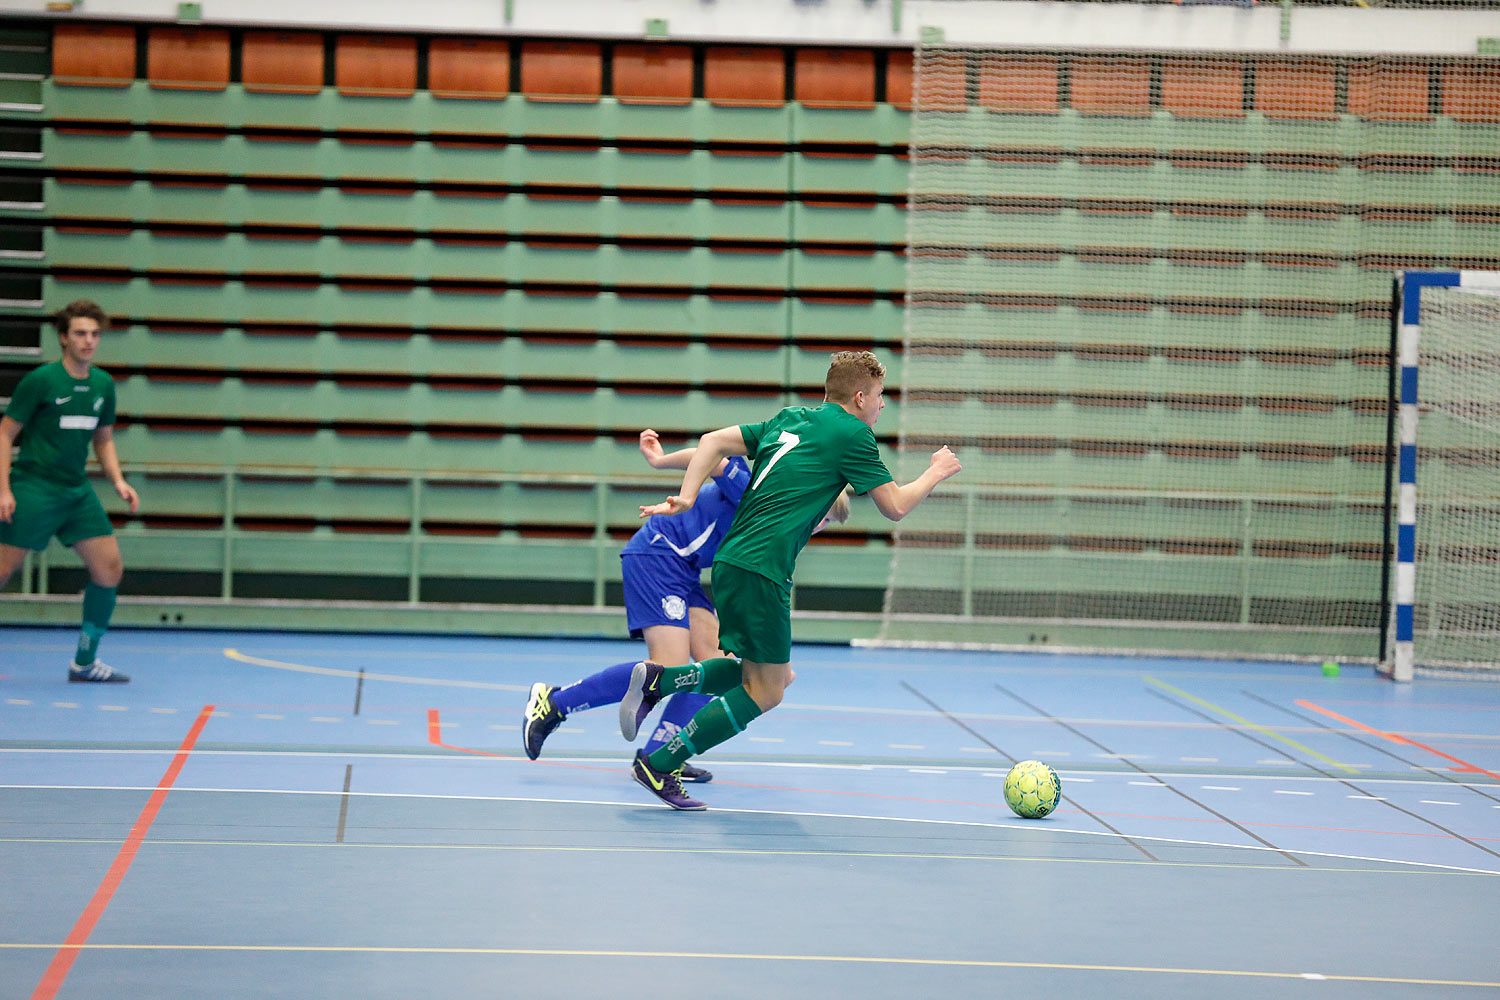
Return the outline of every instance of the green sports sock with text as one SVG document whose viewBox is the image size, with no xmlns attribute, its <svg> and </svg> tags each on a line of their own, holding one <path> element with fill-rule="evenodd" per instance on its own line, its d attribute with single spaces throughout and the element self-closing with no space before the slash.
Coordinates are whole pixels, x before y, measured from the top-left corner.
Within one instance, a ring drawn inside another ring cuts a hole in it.
<svg viewBox="0 0 1500 1000">
<path fill-rule="evenodd" d="M 742 668 L 739 660 L 727 657 L 719 657 L 681 666 L 665 667 L 661 682 L 662 695 L 686 691 L 714 695 L 722 695 L 740 686 L 742 682 Z"/>
<path fill-rule="evenodd" d="M 103 587 L 90 582 L 84 590 L 82 623 L 79 641 L 74 661 L 77 666 L 88 666 L 94 662 L 100 639 L 108 629 L 116 601 L 116 589 Z"/>
<path fill-rule="evenodd" d="M 674 772 L 690 757 L 702 753 L 742 732 L 748 724 L 763 713 L 742 685 L 706 703 L 672 739 L 650 754 L 648 761 L 651 767 L 659 772 Z"/>
</svg>

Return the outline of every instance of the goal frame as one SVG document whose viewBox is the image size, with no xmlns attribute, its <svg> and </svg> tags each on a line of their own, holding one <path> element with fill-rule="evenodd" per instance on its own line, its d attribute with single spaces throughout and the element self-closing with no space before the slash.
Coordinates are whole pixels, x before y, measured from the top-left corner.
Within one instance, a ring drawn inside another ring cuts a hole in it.
<svg viewBox="0 0 1500 1000">
<path fill-rule="evenodd" d="M 1378 668 L 1396 682 L 1411 682 L 1415 674 L 1414 613 L 1416 590 L 1416 528 L 1417 506 L 1420 342 L 1422 321 L 1422 293 L 1425 288 L 1469 288 L 1494 293 L 1500 290 L 1500 271 L 1463 270 L 1451 271 L 1408 270 L 1399 273 L 1396 278 L 1393 335 L 1394 372 L 1398 389 L 1393 395 L 1392 408 L 1399 439 L 1395 448 L 1397 537 L 1393 597 L 1386 629 L 1395 639 Z"/>
</svg>

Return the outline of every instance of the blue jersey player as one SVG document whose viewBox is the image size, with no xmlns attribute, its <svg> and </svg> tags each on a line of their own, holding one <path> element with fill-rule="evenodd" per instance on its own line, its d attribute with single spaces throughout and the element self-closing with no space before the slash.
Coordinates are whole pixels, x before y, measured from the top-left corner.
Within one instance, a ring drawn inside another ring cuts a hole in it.
<svg viewBox="0 0 1500 1000">
<path fill-rule="evenodd" d="M 711 565 L 749 483 L 750 468 L 744 457 L 734 456 L 721 461 L 701 491 L 697 503 L 684 515 L 650 518 L 627 543 L 621 553 L 626 617 L 631 636 L 645 639 L 649 661 L 659 663 L 699 661 L 720 656 L 718 621 L 713 603 L 703 588 L 700 574 Z M 568 714 L 621 701 L 637 661 L 617 664 L 561 689 L 539 681 L 532 686 L 524 715 L 523 742 L 528 757 L 536 760 L 546 739 Z M 647 746 L 647 753 L 670 740 L 711 696 L 684 692 L 669 699 Z M 640 447 L 647 463 L 658 469 L 685 469 L 696 451 L 692 448 L 665 454 L 654 429 L 640 432 Z M 711 781 L 711 773 L 696 767 L 683 772 L 684 780 Z M 846 521 L 849 509 L 846 499 L 831 512 L 829 520 Z"/>
</svg>

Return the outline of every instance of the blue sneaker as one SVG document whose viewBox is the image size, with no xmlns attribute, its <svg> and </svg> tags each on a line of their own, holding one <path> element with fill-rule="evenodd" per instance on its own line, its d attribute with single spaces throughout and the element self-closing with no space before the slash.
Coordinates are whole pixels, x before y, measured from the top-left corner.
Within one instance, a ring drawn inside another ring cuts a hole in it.
<svg viewBox="0 0 1500 1000">
<path fill-rule="evenodd" d="M 550 696 L 557 688 L 538 681 L 532 686 L 524 714 L 523 733 L 524 749 L 529 759 L 536 760 L 546 739 L 566 717 L 553 703 Z"/>
<path fill-rule="evenodd" d="M 660 684 L 665 669 L 660 665 L 647 660 L 635 665 L 625 694 L 620 703 L 619 719 L 622 736 L 629 742 L 636 738 L 641 724 L 663 697 Z"/>
<path fill-rule="evenodd" d="M 93 663 L 81 666 L 76 664 L 71 665 L 68 678 L 69 682 L 101 683 L 127 683 L 130 679 L 129 675 L 110 667 L 102 661 L 96 659 Z"/>
<path fill-rule="evenodd" d="M 684 791 L 681 780 L 682 769 L 665 773 L 657 771 L 652 767 L 643 751 L 637 751 L 633 760 L 632 775 L 635 780 L 663 802 L 675 810 L 686 811 L 699 811 L 707 809 L 703 802 L 688 797 Z"/>
</svg>

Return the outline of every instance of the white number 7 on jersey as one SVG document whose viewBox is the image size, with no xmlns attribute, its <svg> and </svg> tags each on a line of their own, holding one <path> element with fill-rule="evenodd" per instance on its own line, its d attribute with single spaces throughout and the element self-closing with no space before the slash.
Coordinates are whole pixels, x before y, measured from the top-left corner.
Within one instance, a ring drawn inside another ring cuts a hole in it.
<svg viewBox="0 0 1500 1000">
<path fill-rule="evenodd" d="M 751 485 L 752 490 L 756 488 L 766 476 L 774 465 L 786 454 L 800 442 L 799 436 L 789 431 L 782 431 L 777 439 L 781 446 L 769 460 Z"/>
</svg>

